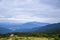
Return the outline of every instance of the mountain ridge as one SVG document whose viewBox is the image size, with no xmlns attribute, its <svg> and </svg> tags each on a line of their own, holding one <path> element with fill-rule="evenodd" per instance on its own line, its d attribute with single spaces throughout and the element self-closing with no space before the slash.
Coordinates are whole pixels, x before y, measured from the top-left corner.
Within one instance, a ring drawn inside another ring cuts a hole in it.
<svg viewBox="0 0 60 40">
<path fill-rule="evenodd" d="M 36 33 L 36 31 L 38 32 L 42 32 L 51 33 L 49 32 L 59 33 L 60 31 L 60 23 L 53 23 L 55 24 L 51 24 L 40 28 L 35 31 Z"/>
<path fill-rule="evenodd" d="M 49 24 L 50 23 L 46 23 L 34 22 L 30 22 L 22 24 L 18 23 L 8 23 L 4 22 L 6 23 L 2 22 L 4 23 L 0 23 L 0 27 L 2 27 L 12 30 L 13 32 L 20 31 L 18 32 L 22 31 L 23 31 L 23 32 L 28 30 L 32 30 L 32 28 L 44 26 Z"/>
</svg>

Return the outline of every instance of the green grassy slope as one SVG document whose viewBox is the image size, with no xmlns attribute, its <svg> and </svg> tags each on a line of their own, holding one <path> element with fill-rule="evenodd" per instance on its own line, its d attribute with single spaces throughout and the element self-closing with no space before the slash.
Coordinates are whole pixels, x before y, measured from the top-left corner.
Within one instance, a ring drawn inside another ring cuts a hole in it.
<svg viewBox="0 0 60 40">
<path fill-rule="evenodd" d="M 39 38 L 41 37 L 23 37 L 13 36 L 13 37 L 1 38 L 0 39 L 1 40 L 54 40 L 54 38 L 49 38 L 43 37 Z"/>
</svg>

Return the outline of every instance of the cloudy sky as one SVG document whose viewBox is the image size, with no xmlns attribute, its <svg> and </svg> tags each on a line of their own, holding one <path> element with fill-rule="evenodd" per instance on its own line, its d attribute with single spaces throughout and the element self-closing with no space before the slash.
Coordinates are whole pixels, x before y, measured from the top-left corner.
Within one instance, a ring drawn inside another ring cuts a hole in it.
<svg viewBox="0 0 60 40">
<path fill-rule="evenodd" d="M 53 23 L 60 22 L 60 0 L 0 0 L 0 21 L 8 21 L 21 22 L 29 22 L 33 21 L 42 22 Z"/>
</svg>

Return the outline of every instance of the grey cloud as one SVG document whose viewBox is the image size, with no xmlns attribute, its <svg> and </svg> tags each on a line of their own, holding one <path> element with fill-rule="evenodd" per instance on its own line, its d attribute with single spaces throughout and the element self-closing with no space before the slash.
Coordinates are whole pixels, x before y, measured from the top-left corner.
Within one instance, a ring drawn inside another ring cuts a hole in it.
<svg viewBox="0 0 60 40">
<path fill-rule="evenodd" d="M 56 8 L 60 8 L 60 0 L 40 0 L 42 3 L 54 6 Z"/>
<path fill-rule="evenodd" d="M 11 18 L 17 15 L 17 16 L 20 15 L 28 15 L 35 16 L 41 18 L 58 18 L 56 19 L 60 20 L 59 17 L 60 19 L 60 9 L 57 8 L 60 8 L 60 1 L 58 0 L 3 0 L 1 1 L 0 2 L 0 15 L 4 15 L 5 17 L 10 18 L 11 16 Z"/>
</svg>

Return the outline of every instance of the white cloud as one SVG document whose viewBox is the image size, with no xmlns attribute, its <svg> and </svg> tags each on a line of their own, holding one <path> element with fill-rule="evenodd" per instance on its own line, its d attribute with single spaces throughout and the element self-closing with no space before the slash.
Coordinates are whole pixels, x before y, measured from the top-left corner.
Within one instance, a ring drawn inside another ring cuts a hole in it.
<svg viewBox="0 0 60 40">
<path fill-rule="evenodd" d="M 3 20 L 9 21 L 20 22 L 21 23 L 30 22 L 34 21 L 41 22 L 51 23 L 60 22 L 60 20 L 59 22 L 60 18 L 59 19 L 59 20 L 55 18 L 41 18 L 34 16 L 35 17 L 31 16 L 23 15 L 19 15 L 11 18 L 0 18 L 0 22 L 1 20 L 5 21 Z"/>
<path fill-rule="evenodd" d="M 53 6 L 49 4 L 52 2 L 52 4 L 56 2 L 57 1 L 52 0 L 54 1 L 50 0 L 2 0 L 0 3 L 0 14 L 5 16 L 0 16 L 1 17 L 0 20 L 9 20 L 16 21 L 20 22 L 18 21 L 23 22 L 35 21 L 44 22 L 51 22 L 51 23 L 55 22 L 59 22 L 60 18 L 60 9 L 57 9 Z M 2 17 L 3 17 L 3 18 L 2 19 Z M 56 20 L 56 18 L 57 18 L 57 19 Z"/>
</svg>

